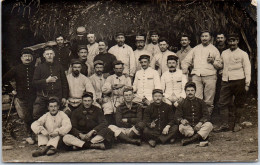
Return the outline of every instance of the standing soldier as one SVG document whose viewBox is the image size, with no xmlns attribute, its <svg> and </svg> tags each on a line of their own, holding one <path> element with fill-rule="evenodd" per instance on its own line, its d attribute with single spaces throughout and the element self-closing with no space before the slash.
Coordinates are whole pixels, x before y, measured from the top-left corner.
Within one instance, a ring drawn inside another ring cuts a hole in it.
<svg viewBox="0 0 260 165">
<path fill-rule="evenodd" d="M 178 69 L 177 68 L 178 61 L 178 57 L 171 55 L 167 57 L 167 65 L 169 69 L 168 71 L 164 72 L 161 78 L 161 83 L 163 92 L 166 99 L 166 103 L 168 103 L 171 105 L 173 104 L 176 108 L 178 105 L 178 103 L 180 103 L 182 99 L 186 97 L 184 89 L 186 82 L 187 84 L 187 79 L 186 75 L 182 74 L 182 71 Z"/>
<path fill-rule="evenodd" d="M 150 56 L 148 55 L 142 55 L 139 57 L 139 61 L 141 65 L 142 69 L 138 71 L 137 71 L 133 85 L 134 92 L 136 92 L 136 96 L 134 100 L 134 102 L 143 102 L 147 105 L 149 105 L 152 100 L 152 93 L 153 89 L 159 89 L 161 88 L 160 77 L 157 71 L 149 67 L 150 60 Z"/>
<path fill-rule="evenodd" d="M 182 69 L 181 62 L 182 64 L 182 62 L 190 51 L 192 49 L 190 45 L 190 38 L 187 34 L 183 34 L 181 37 L 181 41 L 180 42 L 181 46 L 181 50 L 177 51 L 177 53 L 176 53 L 179 59 L 180 69 Z"/>
<path fill-rule="evenodd" d="M 158 42 L 159 38 L 159 34 L 155 31 L 151 31 L 150 35 L 151 43 L 150 43 L 145 46 L 145 49 L 151 53 L 152 57 L 151 59 L 157 54 L 161 52 L 159 46 Z"/>
<path fill-rule="evenodd" d="M 145 140 L 148 140 L 148 144 L 152 147 L 155 147 L 158 142 L 160 142 L 164 144 L 169 141 L 173 143 L 177 134 L 178 130 L 178 126 L 174 124 L 174 112 L 171 106 L 166 103 L 165 104 L 162 100 L 163 96 L 163 91 L 160 89 L 154 89 L 152 93 L 153 95 L 153 100 L 154 102 L 149 105 L 145 110 L 144 113 L 144 117 L 143 121 L 147 127 L 143 130 L 143 136 Z"/>
<path fill-rule="evenodd" d="M 139 58 L 140 56 L 145 54 L 150 56 L 150 60 L 152 60 L 152 56 L 153 57 L 150 52 L 145 49 L 144 50 L 145 42 L 145 37 L 140 35 L 141 36 L 136 36 L 136 45 L 137 49 L 134 52 L 136 63 L 136 71 L 140 70 L 141 68 L 141 66 L 139 62 Z"/>
<path fill-rule="evenodd" d="M 95 56 L 99 54 L 99 46 L 97 42 L 96 43 L 96 38 L 95 34 L 91 33 L 90 32 L 87 36 L 87 39 L 89 43 L 87 46 L 88 50 L 88 55 L 87 60 L 90 64 L 92 67 L 93 69 L 93 61 Z"/>
<path fill-rule="evenodd" d="M 68 71 L 70 61 L 71 57 L 71 52 L 68 46 L 65 45 L 64 41 L 64 37 L 61 35 L 60 35 L 56 37 L 55 40 L 57 44 L 57 45 L 58 46 L 54 47 L 55 57 L 54 59 L 56 63 L 57 62 L 60 63 L 66 72 Z"/>
<path fill-rule="evenodd" d="M 72 58 L 77 58 L 78 46 L 81 45 L 85 45 L 85 47 L 88 43 L 87 39 L 86 38 L 86 32 L 87 34 L 85 27 L 81 26 L 77 28 L 76 34 L 77 34 L 76 38 L 72 41 L 72 46 L 71 44 L 72 50 Z"/>
<path fill-rule="evenodd" d="M 215 93 L 216 86 L 216 82 L 217 76 L 216 78 L 217 69 L 221 69 L 222 65 L 220 56 L 219 52 L 216 47 L 211 44 L 210 42 L 211 38 L 211 34 L 210 32 L 206 30 L 201 32 L 201 36 L 200 36 L 202 43 L 193 48 L 182 62 L 182 68 L 183 74 L 187 74 L 188 72 L 188 68 L 193 65 L 192 76 L 192 81 L 195 82 L 197 90 L 196 91 L 196 97 L 197 97 L 204 100 L 207 104 L 210 115 L 211 115 L 213 108 L 213 104 Z"/>
<path fill-rule="evenodd" d="M 228 37 L 228 41 L 229 49 L 223 51 L 221 57 L 223 61 L 224 65 L 223 72 L 221 87 L 219 105 L 222 122 L 221 121 L 222 125 L 214 130 L 214 131 L 218 132 L 223 131 L 232 130 L 236 132 L 242 129 L 240 125 L 241 114 L 243 109 L 246 98 L 246 93 L 249 89 L 251 78 L 251 66 L 248 55 L 245 51 L 241 50 L 238 46 L 239 38 L 238 34 L 230 34 Z M 228 106 L 231 104 L 233 95 L 235 98 L 234 103 L 236 110 L 234 115 L 236 120 L 229 122 L 232 123 L 229 127 L 228 122 L 232 119 L 228 119 Z"/>
<path fill-rule="evenodd" d="M 31 124 L 33 121 L 33 105 L 35 98 L 36 91 L 35 90 L 32 84 L 33 76 L 35 68 L 33 64 L 32 65 L 33 57 L 33 51 L 29 49 L 23 49 L 21 53 L 21 58 L 22 64 L 18 65 L 14 67 L 6 73 L 3 77 L 3 84 L 12 79 L 14 79 L 16 83 L 16 89 L 14 89 L 13 94 L 17 94 L 14 100 L 14 104 L 18 114 L 20 118 L 24 121 L 26 133 L 27 139 L 26 137 L 26 141 L 30 144 L 34 144 L 34 140 L 32 139 L 32 135 Z"/>
<path fill-rule="evenodd" d="M 125 37 L 124 33 L 117 33 L 116 35 L 116 39 L 117 45 L 114 46 L 110 48 L 108 52 L 114 55 L 115 55 L 116 58 L 124 63 L 124 69 L 123 74 L 130 77 L 132 81 L 136 70 L 135 62 L 135 58 L 134 53 L 132 48 L 126 44 L 125 43 Z"/>
<path fill-rule="evenodd" d="M 62 106 L 66 104 L 66 100 L 68 97 L 69 91 L 67 79 L 64 70 L 60 64 L 54 63 L 54 59 L 55 55 L 53 48 L 49 46 L 46 46 L 44 50 L 43 57 L 45 58 L 46 62 L 45 62 L 37 67 L 36 67 L 33 78 L 33 84 L 36 86 L 37 90 L 37 97 L 33 106 L 33 115 L 34 119 L 37 119 L 47 112 L 47 106 L 49 97 L 55 96 L 59 98 L 60 101 L 61 99 Z"/>
<path fill-rule="evenodd" d="M 173 55 L 178 56 L 173 52 L 169 51 L 168 48 L 169 46 L 168 41 L 167 39 L 162 37 L 162 38 L 159 39 L 159 42 L 160 52 L 154 56 L 151 62 L 151 67 L 154 69 L 158 70 L 159 73 L 159 75 L 161 75 L 166 71 L 168 70 L 167 63 L 167 59 L 169 55 Z M 158 69 L 157 68 L 158 66 Z"/>
<path fill-rule="evenodd" d="M 107 52 L 108 46 L 106 41 L 100 41 L 98 42 L 99 48 L 99 53 L 98 55 L 94 57 L 94 61 L 100 60 L 103 61 L 104 67 L 103 74 L 104 78 L 106 78 L 111 75 L 114 74 L 113 67 L 113 63 L 117 60 L 115 56 Z"/>
</svg>

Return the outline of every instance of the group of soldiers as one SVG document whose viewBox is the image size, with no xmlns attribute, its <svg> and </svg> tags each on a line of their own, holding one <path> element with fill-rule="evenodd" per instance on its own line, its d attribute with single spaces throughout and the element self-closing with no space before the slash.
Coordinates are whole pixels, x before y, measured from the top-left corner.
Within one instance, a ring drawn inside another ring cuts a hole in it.
<svg viewBox="0 0 260 165">
<path fill-rule="evenodd" d="M 173 143 L 177 137 L 183 138 L 180 144 L 185 145 L 195 142 L 207 140 L 209 134 L 213 129 L 211 118 L 213 110 L 219 112 L 221 117 L 220 125 L 214 128 L 214 132 L 229 131 L 238 131 L 242 128 L 239 123 L 245 100 L 245 94 L 249 88 L 251 77 L 251 67 L 248 54 L 238 47 L 239 35 L 233 32 L 227 36 L 223 33 L 216 34 L 216 45 L 211 44 L 212 36 L 211 31 L 205 30 L 200 33 L 201 43 L 191 49 L 189 35 L 183 34 L 180 39 L 181 49 L 176 53 L 168 50 L 169 44 L 168 40 L 155 31 L 151 31 L 149 38 L 152 43 L 146 44 L 144 35 L 136 35 L 136 51 L 125 43 L 125 33 L 117 33 L 115 37 L 117 44 L 108 49 L 108 43 L 102 40 L 97 42 L 95 34 L 87 33 L 85 27 L 77 27 L 77 38 L 69 45 L 65 44 L 65 39 L 61 34 L 55 38 L 57 45 L 53 46 L 46 44 L 43 51 L 43 57 L 40 64 L 35 67 L 34 51 L 27 48 L 22 50 L 21 55 L 22 64 L 15 66 L 3 76 L 3 83 L 15 79 L 16 84 L 15 91 L 15 107 L 19 116 L 24 122 L 28 137 L 26 141 L 31 144 L 38 140 L 39 150 L 33 151 L 32 156 L 51 155 L 55 154 L 60 138 L 71 150 L 87 149 L 91 148 L 102 149 L 110 148 L 115 140 L 141 146 L 141 140 L 146 141 L 151 147 L 155 147 L 157 143 Z"/>
</svg>

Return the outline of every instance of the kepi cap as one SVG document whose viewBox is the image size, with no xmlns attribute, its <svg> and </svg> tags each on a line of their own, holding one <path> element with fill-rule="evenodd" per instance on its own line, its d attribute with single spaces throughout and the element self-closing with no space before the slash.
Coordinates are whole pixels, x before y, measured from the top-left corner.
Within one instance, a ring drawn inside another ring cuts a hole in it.
<svg viewBox="0 0 260 165">
<path fill-rule="evenodd" d="M 139 61 L 143 59 L 147 59 L 150 60 L 150 56 L 145 54 L 144 54 L 139 57 Z"/>
<path fill-rule="evenodd" d="M 82 64 L 82 62 L 78 59 L 72 59 L 71 61 L 71 65 L 76 64 Z"/>
<path fill-rule="evenodd" d="M 78 35 L 82 35 L 86 34 L 86 28 L 82 26 L 81 26 L 77 28 L 77 33 Z"/>
<path fill-rule="evenodd" d="M 93 93 L 91 92 L 85 92 L 82 97 L 82 98 L 87 97 L 91 97 L 93 100 Z"/>
<path fill-rule="evenodd" d="M 239 39 L 239 35 L 236 33 L 232 33 L 228 34 L 227 38 L 228 36 L 228 40 L 233 39 Z"/>
<path fill-rule="evenodd" d="M 152 94 L 159 93 L 163 94 L 163 91 L 160 89 L 154 89 L 152 92 Z"/>
<path fill-rule="evenodd" d="M 100 60 L 96 60 L 95 62 L 94 60 L 94 68 L 97 64 L 104 65 L 104 62 Z"/>
<path fill-rule="evenodd" d="M 174 61 L 178 62 L 178 57 L 174 55 L 170 55 L 167 57 L 167 61 L 170 60 L 176 60 Z"/>
<path fill-rule="evenodd" d="M 21 52 L 21 55 L 25 54 L 29 54 L 33 55 L 33 50 L 29 48 L 23 48 Z"/>
</svg>

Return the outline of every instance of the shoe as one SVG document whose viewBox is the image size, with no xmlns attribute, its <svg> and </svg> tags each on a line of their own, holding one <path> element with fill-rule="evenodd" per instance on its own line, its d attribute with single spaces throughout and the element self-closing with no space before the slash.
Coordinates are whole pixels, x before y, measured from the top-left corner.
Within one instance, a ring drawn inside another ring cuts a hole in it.
<svg viewBox="0 0 260 165">
<path fill-rule="evenodd" d="M 234 132 L 238 132 L 238 131 L 242 130 L 242 127 L 238 124 L 236 122 L 235 126 L 232 131 Z"/>
<path fill-rule="evenodd" d="M 33 137 L 29 137 L 25 139 L 26 142 L 31 145 L 35 144 L 35 141 L 31 138 Z"/>
<path fill-rule="evenodd" d="M 125 142 L 139 146 L 141 145 L 141 140 L 139 139 L 134 139 L 130 138 L 126 135 L 122 133 L 121 132 L 117 138 Z"/>
<path fill-rule="evenodd" d="M 156 141 L 154 140 L 149 140 L 148 143 L 150 146 L 154 148 L 156 145 Z"/>
<path fill-rule="evenodd" d="M 225 132 L 230 131 L 230 129 L 229 125 L 225 124 L 222 125 L 213 129 L 213 132 L 217 132 L 215 133 L 221 132 Z"/>
<path fill-rule="evenodd" d="M 105 150 L 106 148 L 104 143 L 99 143 L 95 144 L 90 144 L 90 148 L 93 149 L 98 149 Z"/>
<path fill-rule="evenodd" d="M 186 145 L 194 142 L 200 139 L 202 137 L 198 134 L 193 135 L 192 137 L 185 139 L 184 139 L 181 141 L 182 145 L 182 146 L 186 146 Z"/>
<path fill-rule="evenodd" d="M 49 150 L 50 146 L 40 146 L 37 150 L 33 151 L 32 156 L 35 157 L 41 156 L 45 155 L 48 150 Z"/>
<path fill-rule="evenodd" d="M 170 144 L 173 144 L 175 141 L 175 139 L 173 138 L 171 139 L 170 140 Z"/>
<path fill-rule="evenodd" d="M 50 156 L 55 154 L 56 153 L 56 149 L 53 147 L 52 147 L 47 151 L 46 155 Z"/>
</svg>

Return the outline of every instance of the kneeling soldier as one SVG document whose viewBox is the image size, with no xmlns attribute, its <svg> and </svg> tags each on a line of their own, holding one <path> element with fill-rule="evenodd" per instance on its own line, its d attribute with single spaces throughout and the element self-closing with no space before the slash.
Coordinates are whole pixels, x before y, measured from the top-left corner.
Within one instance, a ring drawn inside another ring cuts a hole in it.
<svg viewBox="0 0 260 165">
<path fill-rule="evenodd" d="M 76 110 L 72 112 L 71 121 L 72 125 L 72 129 L 70 133 L 64 136 L 63 139 L 64 143 L 69 146 L 73 146 L 74 149 L 81 148 L 87 149 L 91 148 L 98 149 L 106 149 L 107 145 L 106 147 L 104 142 L 108 142 L 106 144 L 110 144 L 109 143 L 113 138 L 113 133 L 108 127 L 108 125 L 103 114 L 102 110 L 94 105 L 93 104 L 93 93 L 89 92 L 86 92 L 82 97 L 82 105 L 79 106 Z"/>
<path fill-rule="evenodd" d="M 72 126 L 69 118 L 63 111 L 59 111 L 59 99 L 55 97 L 51 97 L 49 100 L 48 107 L 49 112 L 48 112 L 41 117 L 36 121 L 32 123 L 31 127 L 34 133 L 38 135 L 38 143 L 39 149 L 33 152 L 32 155 L 34 157 L 41 156 L 46 154 L 48 155 L 52 155 L 56 153 L 56 149 L 61 136 L 65 135 L 71 130 Z"/>
<path fill-rule="evenodd" d="M 141 143 L 140 139 L 134 139 L 134 137 L 136 137 L 140 136 L 140 129 L 143 127 L 139 127 L 140 122 L 142 118 L 142 106 L 138 104 L 133 102 L 133 88 L 131 87 L 125 87 L 123 93 L 124 103 L 123 103 L 118 107 L 115 115 L 116 121 L 116 125 L 111 125 L 107 128 L 109 128 L 113 131 L 116 138 L 131 144 L 140 145 L 141 145 Z"/>
<path fill-rule="evenodd" d="M 163 91 L 160 89 L 154 89 L 152 93 L 154 102 L 152 103 L 145 109 L 144 114 L 144 123 L 145 123 L 147 127 L 143 130 L 143 135 L 144 139 L 148 140 L 148 142 L 151 147 L 155 147 L 157 142 L 166 143 L 169 139 L 172 144 L 178 131 L 178 126 L 174 124 L 174 112 L 173 107 L 162 101 L 163 95 Z"/>
<path fill-rule="evenodd" d="M 186 98 L 181 102 L 177 108 L 175 115 L 175 121 L 177 121 L 179 125 L 179 130 L 181 134 L 182 134 L 186 137 L 190 137 L 191 138 L 183 139 L 182 141 L 182 145 L 186 145 L 193 142 L 197 141 L 201 139 L 205 140 L 206 139 L 213 128 L 212 124 L 209 121 L 209 114 L 208 109 L 206 103 L 202 100 L 196 97 L 195 96 L 196 88 L 196 84 L 193 82 L 188 82 L 185 86 Z"/>
</svg>

